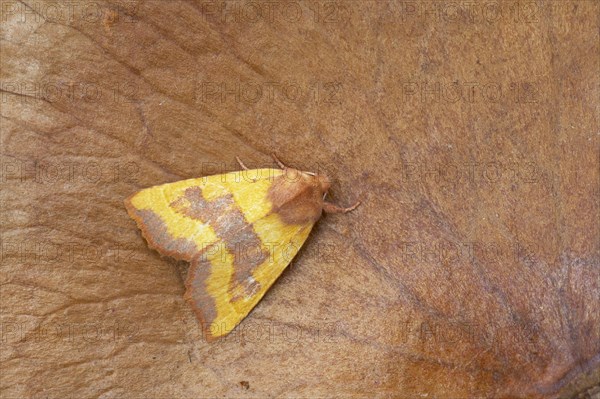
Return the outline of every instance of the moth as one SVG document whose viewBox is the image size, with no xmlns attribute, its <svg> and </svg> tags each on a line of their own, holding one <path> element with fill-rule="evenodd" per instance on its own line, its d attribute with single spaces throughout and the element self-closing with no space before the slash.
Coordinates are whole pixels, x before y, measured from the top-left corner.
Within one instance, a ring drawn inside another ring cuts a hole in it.
<svg viewBox="0 0 600 399">
<path fill-rule="evenodd" d="M 191 306 L 201 324 L 205 336 L 208 341 L 227 335 L 240 323 L 257 304 L 291 261 L 305 241 L 314 225 L 324 212 L 333 213 L 346 213 L 356 208 L 360 202 L 348 207 L 340 207 L 324 200 L 331 184 L 324 174 L 303 171 L 286 166 L 273 155 L 280 168 L 248 169 L 238 157 L 241 171 L 184 180 L 143 189 L 125 200 L 125 206 L 130 217 L 135 220 L 149 246 L 163 255 L 191 262 L 185 283 L 186 291 L 184 297 Z"/>
</svg>

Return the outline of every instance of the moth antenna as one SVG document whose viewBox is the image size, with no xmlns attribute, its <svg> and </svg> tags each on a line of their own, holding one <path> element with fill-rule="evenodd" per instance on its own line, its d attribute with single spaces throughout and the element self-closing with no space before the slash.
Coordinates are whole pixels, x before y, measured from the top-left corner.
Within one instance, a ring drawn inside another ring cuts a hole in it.
<svg viewBox="0 0 600 399">
<path fill-rule="evenodd" d="M 284 169 L 289 168 L 283 164 L 276 156 L 273 152 L 271 155 L 274 160 L 278 165 L 281 169 Z M 312 176 L 316 176 L 316 173 L 312 172 L 305 171 L 301 171 L 301 172 Z"/>
<path fill-rule="evenodd" d="M 286 167 L 277 157 L 273 152 L 271 155 L 273 159 L 278 165 L 281 169 L 286 169 Z"/>
<path fill-rule="evenodd" d="M 323 206 L 323 210 L 327 213 L 345 213 L 349 212 L 353 210 L 361 204 L 361 201 L 357 201 L 354 205 L 345 208 L 328 202 L 324 202 Z"/>
<path fill-rule="evenodd" d="M 242 168 L 242 169 L 247 170 L 249 169 L 241 160 L 240 158 L 236 156 L 237 157 L 235 157 L 237 161 Z"/>
</svg>

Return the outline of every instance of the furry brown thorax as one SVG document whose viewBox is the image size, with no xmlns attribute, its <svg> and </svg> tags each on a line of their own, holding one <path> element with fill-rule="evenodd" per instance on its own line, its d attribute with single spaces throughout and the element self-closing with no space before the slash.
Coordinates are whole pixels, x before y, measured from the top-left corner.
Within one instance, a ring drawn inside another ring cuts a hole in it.
<svg viewBox="0 0 600 399">
<path fill-rule="evenodd" d="M 277 212 L 281 217 L 283 221 L 289 224 L 300 224 L 308 222 L 315 222 L 320 218 L 323 208 L 324 196 L 330 187 L 331 183 L 328 177 L 322 174 L 314 174 L 291 168 L 286 168 L 285 173 L 280 176 L 276 177 L 268 195 L 273 205 L 273 212 Z"/>
</svg>

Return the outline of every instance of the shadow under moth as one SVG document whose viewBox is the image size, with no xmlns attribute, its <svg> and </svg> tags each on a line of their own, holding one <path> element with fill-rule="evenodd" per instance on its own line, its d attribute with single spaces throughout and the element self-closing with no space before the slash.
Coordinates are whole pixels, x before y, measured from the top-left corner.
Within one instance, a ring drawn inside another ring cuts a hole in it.
<svg viewBox="0 0 600 399">
<path fill-rule="evenodd" d="M 243 170 L 235 172 L 190 179 L 146 188 L 125 199 L 126 212 L 134 219 L 151 248 L 166 256 L 191 262 L 185 283 L 186 289 L 185 296 L 200 322 L 207 340 L 211 340 L 227 335 L 248 315 L 291 261 L 305 241 L 322 212 L 345 213 L 357 207 L 360 203 L 344 208 L 325 201 L 325 196 L 330 187 L 330 180 L 324 175 L 286 167 L 273 155 L 280 169 L 249 169 L 237 158 Z"/>
</svg>

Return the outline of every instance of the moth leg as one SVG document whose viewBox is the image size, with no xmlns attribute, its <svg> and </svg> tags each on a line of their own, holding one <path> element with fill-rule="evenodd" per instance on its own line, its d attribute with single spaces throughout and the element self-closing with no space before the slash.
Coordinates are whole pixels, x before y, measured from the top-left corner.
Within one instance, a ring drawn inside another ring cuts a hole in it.
<svg viewBox="0 0 600 399">
<path fill-rule="evenodd" d="M 357 201 L 354 205 L 345 208 L 325 201 L 323 204 L 323 211 L 327 213 L 345 213 L 349 212 L 353 210 L 360 205 L 361 201 Z"/>
<path fill-rule="evenodd" d="M 281 169 L 286 169 L 287 167 L 278 159 L 274 153 L 271 154 L 271 155 L 273 159 L 278 165 Z"/>
<path fill-rule="evenodd" d="M 239 163 L 242 168 L 242 169 L 247 170 L 249 169 L 241 160 L 240 158 L 236 156 L 236 159 L 238 163 Z"/>
</svg>

